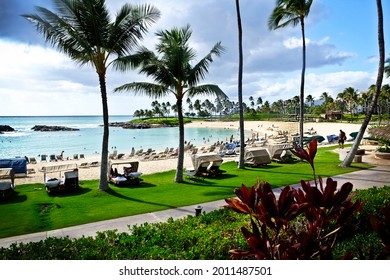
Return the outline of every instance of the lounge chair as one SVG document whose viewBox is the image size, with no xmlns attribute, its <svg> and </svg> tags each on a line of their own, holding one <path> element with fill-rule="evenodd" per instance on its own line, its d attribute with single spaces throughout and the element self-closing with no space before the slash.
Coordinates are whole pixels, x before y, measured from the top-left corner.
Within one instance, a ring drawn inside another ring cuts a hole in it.
<svg viewBox="0 0 390 280">
<path fill-rule="evenodd" d="M 29 159 L 29 163 L 32 164 L 37 164 L 37 162 L 35 158 L 36 157 L 30 157 Z"/>
<path fill-rule="evenodd" d="M 41 155 L 40 158 L 41 156 L 41 161 L 47 161 L 47 155 Z"/>
<path fill-rule="evenodd" d="M 74 160 L 78 160 L 79 159 L 78 154 L 74 154 L 73 157 Z"/>
<path fill-rule="evenodd" d="M 80 168 L 88 168 L 89 166 L 90 165 L 86 162 L 84 162 L 80 164 L 79 167 Z"/>
<path fill-rule="evenodd" d="M 57 161 L 57 159 L 55 155 L 50 155 L 49 160 L 52 161 Z"/>
<path fill-rule="evenodd" d="M 134 161 L 130 162 L 124 161 L 110 161 L 108 171 L 109 171 L 108 178 L 109 182 L 110 182 L 118 186 L 139 185 L 142 180 L 140 177 L 142 173 L 138 171 L 139 163 L 140 162 Z M 118 173 L 118 168 L 121 164 L 123 167 L 123 173 Z"/>
</svg>

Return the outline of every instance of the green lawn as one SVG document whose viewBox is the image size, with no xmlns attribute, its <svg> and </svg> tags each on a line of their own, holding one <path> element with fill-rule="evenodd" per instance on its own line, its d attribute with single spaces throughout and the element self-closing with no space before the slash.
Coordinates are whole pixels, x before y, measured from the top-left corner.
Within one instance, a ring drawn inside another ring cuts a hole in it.
<svg viewBox="0 0 390 280">
<path fill-rule="evenodd" d="M 304 162 L 298 162 L 291 164 L 272 163 L 266 167 L 238 169 L 236 163 L 232 162 L 223 163 L 221 168 L 227 172 L 218 178 L 206 178 L 186 179 L 185 183 L 179 184 L 173 183 L 175 171 L 165 172 L 141 176 L 144 180 L 140 186 L 134 187 L 121 187 L 111 186 L 111 190 L 104 192 L 98 190 L 98 180 L 82 181 L 80 190 L 74 193 L 49 196 L 46 192 L 43 184 L 29 184 L 17 186 L 16 191 L 16 196 L 7 200 L 0 200 L 0 238 L 55 229 L 97 221 L 150 212 L 222 199 L 234 196 L 234 189 L 244 184 L 251 187 L 258 179 L 269 182 L 273 187 L 277 187 L 297 183 L 300 179 L 311 180 L 312 176 L 310 165 Z M 366 164 L 355 164 L 348 168 L 339 168 L 338 154 L 333 152 L 334 146 L 333 147 L 319 148 L 315 161 L 317 174 L 325 178 L 339 174 L 370 167 Z"/>
</svg>

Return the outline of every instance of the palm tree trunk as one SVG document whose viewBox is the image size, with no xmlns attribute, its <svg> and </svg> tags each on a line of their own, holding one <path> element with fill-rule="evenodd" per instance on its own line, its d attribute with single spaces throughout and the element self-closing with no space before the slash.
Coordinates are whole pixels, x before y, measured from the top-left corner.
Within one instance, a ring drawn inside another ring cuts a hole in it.
<svg viewBox="0 0 390 280">
<path fill-rule="evenodd" d="M 184 155 L 184 123 L 182 107 L 182 99 L 178 98 L 176 104 L 177 104 L 177 108 L 179 127 L 179 141 L 178 154 L 178 158 L 176 174 L 174 182 L 179 183 L 183 182 L 183 175 Z"/>
<path fill-rule="evenodd" d="M 100 176 L 99 189 L 104 191 L 109 189 L 107 176 L 108 164 L 108 153 L 109 131 L 109 116 L 108 111 L 107 92 L 106 87 L 105 74 L 99 74 L 99 81 L 101 92 L 102 103 L 103 113 L 103 133 L 102 150 L 101 157 Z"/>
<path fill-rule="evenodd" d="M 384 73 L 385 55 L 385 48 L 383 26 L 383 16 L 382 5 L 381 0 L 377 0 L 378 24 L 378 38 L 379 52 L 380 58 L 378 70 L 375 93 L 371 102 L 370 108 L 367 113 L 357 136 L 353 145 L 350 151 L 347 156 L 339 166 L 345 167 L 350 166 L 352 162 L 368 125 L 374 112 L 375 107 L 380 94 L 383 80 Z"/>
<path fill-rule="evenodd" d="M 239 157 L 238 168 L 242 169 L 245 168 L 244 163 L 245 142 L 244 125 L 243 101 L 242 92 L 242 87 L 243 65 L 243 58 L 242 35 L 242 28 L 240 12 L 239 0 L 236 0 L 237 23 L 238 27 L 239 47 L 239 59 L 238 82 L 238 90 L 239 112 L 239 119 L 240 141 L 240 153 Z"/>
<path fill-rule="evenodd" d="M 304 94 L 305 77 L 306 61 L 306 47 L 305 40 L 304 21 L 304 17 L 301 17 L 301 21 L 302 41 L 302 45 L 303 43 L 302 50 L 302 70 L 301 75 L 300 96 L 300 120 L 299 124 L 300 142 L 300 146 L 303 147 L 303 142 L 304 122 L 304 99 L 305 101 Z"/>
</svg>

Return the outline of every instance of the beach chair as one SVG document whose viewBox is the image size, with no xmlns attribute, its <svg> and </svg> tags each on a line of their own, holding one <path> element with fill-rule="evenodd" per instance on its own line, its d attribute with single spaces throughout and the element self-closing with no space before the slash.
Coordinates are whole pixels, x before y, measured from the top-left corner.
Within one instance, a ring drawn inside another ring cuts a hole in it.
<svg viewBox="0 0 390 280">
<path fill-rule="evenodd" d="M 32 164 L 37 164 L 37 162 L 35 158 L 36 157 L 30 157 L 29 159 L 29 163 Z"/>
<path fill-rule="evenodd" d="M 47 161 L 47 155 L 41 155 L 41 157 L 40 155 L 41 161 Z"/>
<path fill-rule="evenodd" d="M 53 162 L 51 161 L 57 161 L 57 159 L 55 155 L 53 153 L 51 156 L 50 154 L 49 161 Z"/>
<path fill-rule="evenodd" d="M 80 168 L 88 168 L 89 166 L 90 165 L 86 162 L 84 162 L 80 164 L 79 167 Z"/>
<path fill-rule="evenodd" d="M 73 157 L 74 160 L 78 160 L 79 159 L 78 154 L 74 154 Z"/>
</svg>

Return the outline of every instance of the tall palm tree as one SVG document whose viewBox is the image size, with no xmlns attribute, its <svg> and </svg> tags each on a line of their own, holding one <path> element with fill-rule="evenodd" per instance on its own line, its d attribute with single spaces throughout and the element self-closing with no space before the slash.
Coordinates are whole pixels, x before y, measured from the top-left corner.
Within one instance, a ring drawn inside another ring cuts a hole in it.
<svg viewBox="0 0 390 280">
<path fill-rule="evenodd" d="M 243 72 L 243 50 L 242 35 L 243 37 L 242 26 L 240 8 L 239 0 L 235 0 L 236 6 L 237 21 L 238 33 L 238 45 L 239 49 L 238 82 L 238 97 L 239 119 L 240 145 L 240 149 L 238 165 L 238 169 L 245 169 L 244 160 L 244 156 L 245 148 L 244 144 L 245 140 L 244 125 L 244 115 L 243 96 L 242 92 Z"/>
<path fill-rule="evenodd" d="M 160 16 L 159 10 L 150 5 L 135 5 L 125 4 L 121 8 L 112 22 L 104 0 L 53 0 L 57 13 L 42 7 L 36 7 L 37 14 L 22 15 L 36 26 L 38 32 L 42 33 L 46 41 L 68 56 L 74 61 L 81 65 L 91 64 L 95 69 L 98 75 L 103 111 L 103 134 L 99 190 L 108 190 L 107 172 L 108 158 L 109 124 L 106 81 L 106 74 L 110 65 L 114 66 L 120 58 L 132 50 L 147 31 L 148 26 L 156 21 Z"/>
<path fill-rule="evenodd" d="M 355 109 L 358 104 L 358 95 L 357 90 L 351 87 L 347 87 L 343 92 L 338 94 L 338 97 L 343 100 L 342 101 L 346 103 L 351 115 L 351 121 L 353 118 L 353 113 Z"/>
<path fill-rule="evenodd" d="M 144 74 L 152 78 L 155 82 L 136 82 L 125 84 L 115 89 L 116 92 L 133 92 L 136 94 L 144 94 L 153 98 L 160 98 L 173 94 L 176 99 L 179 127 L 179 150 L 176 174 L 174 181 L 178 183 L 183 182 L 184 144 L 184 123 L 182 103 L 187 97 L 192 98 L 199 95 L 214 95 L 226 98 L 225 94 L 217 85 L 211 84 L 198 85 L 199 81 L 204 78 L 208 71 L 208 67 L 213 60 L 213 56 L 220 56 L 224 50 L 220 42 L 214 45 L 210 52 L 195 65 L 191 65 L 192 61 L 196 58 L 195 50 L 189 47 L 189 40 L 192 34 L 189 24 L 182 29 L 174 28 L 172 30 L 160 31 L 156 33 L 159 41 L 156 47 L 157 54 L 145 48 L 143 48 L 135 54 L 125 58 L 122 70 L 126 70 L 127 67 L 139 68 L 139 73 Z M 194 107 L 198 103 L 195 100 Z"/>
<path fill-rule="evenodd" d="M 304 19 L 309 15 L 310 9 L 313 0 L 277 0 L 276 6 L 271 15 L 268 22 L 269 29 L 274 29 L 283 28 L 290 25 L 295 26 L 300 24 L 301 28 L 302 40 L 302 70 L 301 74 L 300 97 L 300 120 L 299 124 L 300 138 L 300 145 L 303 146 L 303 136 L 304 128 L 303 130 L 304 118 L 304 103 L 305 99 L 304 94 L 305 74 L 306 66 L 306 53 L 305 30 L 305 23 Z"/>
<path fill-rule="evenodd" d="M 390 78 L 390 58 L 387 58 L 385 62 L 386 65 L 385 66 L 384 70 L 386 74 L 387 79 L 389 76 Z"/>
<path fill-rule="evenodd" d="M 383 20 L 383 15 L 382 4 L 381 0 L 376 0 L 377 7 L 378 21 L 378 39 L 379 57 L 379 61 L 375 92 L 371 102 L 370 107 L 362 123 L 362 125 L 352 147 L 350 151 L 346 157 L 340 165 L 344 167 L 350 166 L 353 160 L 364 134 L 367 127 L 370 121 L 379 97 L 381 90 L 384 75 L 385 67 L 385 45 L 384 41 Z"/>
</svg>

